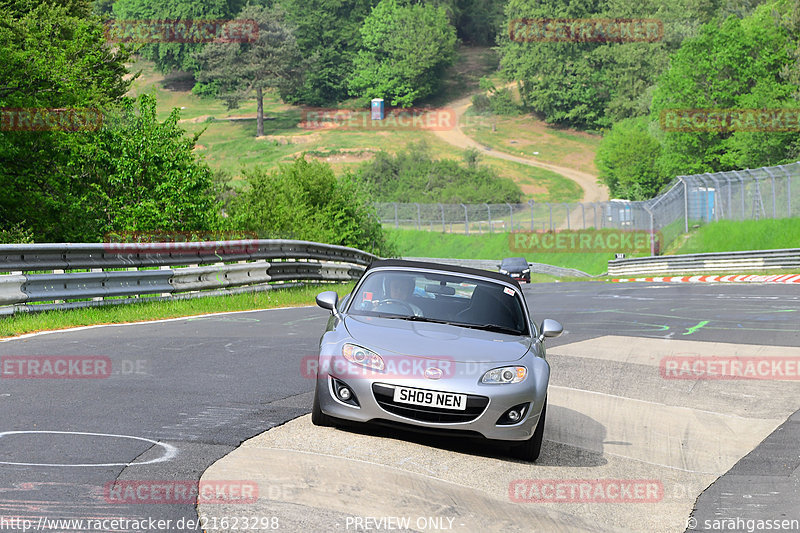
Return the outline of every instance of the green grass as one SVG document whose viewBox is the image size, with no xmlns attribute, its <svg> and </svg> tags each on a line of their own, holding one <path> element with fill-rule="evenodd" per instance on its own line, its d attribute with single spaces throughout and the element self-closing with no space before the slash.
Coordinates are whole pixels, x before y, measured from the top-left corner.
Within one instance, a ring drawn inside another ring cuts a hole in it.
<svg viewBox="0 0 800 533">
<path fill-rule="evenodd" d="M 517 251 L 513 250 L 509 239 L 511 234 L 504 233 L 469 235 L 410 230 L 387 229 L 390 238 L 395 244 L 400 255 L 407 257 L 451 258 L 460 259 L 487 259 L 499 261 L 503 258 L 507 257 L 524 255 L 528 261 L 575 269 L 597 276 L 607 271 L 608 261 L 615 257 L 610 253 L 575 253 L 521 254 Z"/>
<path fill-rule="evenodd" d="M 490 118 L 474 114 L 470 108 L 464 117 L 462 131 L 481 144 L 500 151 L 597 175 L 597 169 L 594 163 L 594 157 L 602 138 L 598 135 L 552 127 L 545 124 L 529 115 L 515 116 L 501 116 Z M 492 122 L 496 123 L 496 131 L 492 131 Z"/>
<path fill-rule="evenodd" d="M 711 252 L 741 251 L 792 248 L 800 248 L 800 217 L 789 219 L 771 219 L 743 221 L 722 221 L 710 223 L 690 232 L 689 236 L 674 253 L 683 254 Z"/>
<path fill-rule="evenodd" d="M 52 311 L 37 313 L 21 313 L 10 317 L 0 318 L 0 337 L 9 337 L 33 332 L 62 329 L 89 325 L 126 323 L 199 315 L 211 313 L 264 309 L 313 304 L 316 295 L 324 290 L 336 290 L 341 296 L 351 291 L 354 283 L 312 285 L 262 292 L 202 298 L 156 302 L 147 302 L 131 304 L 61 311 Z"/>
</svg>

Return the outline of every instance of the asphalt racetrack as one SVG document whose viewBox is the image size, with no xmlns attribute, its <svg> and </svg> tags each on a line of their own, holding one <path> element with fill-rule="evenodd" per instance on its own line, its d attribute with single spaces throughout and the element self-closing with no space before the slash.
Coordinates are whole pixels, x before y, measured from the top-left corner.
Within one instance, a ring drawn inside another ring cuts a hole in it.
<svg viewBox="0 0 800 533">
<path fill-rule="evenodd" d="M 524 291 L 535 319 L 555 318 L 565 325 L 565 334 L 547 343 L 552 372 L 544 449 L 536 465 L 506 459 L 502 450 L 490 443 L 395 433 L 390 430 L 315 428 L 308 421 L 313 380 L 302 371 L 304 358 L 315 356 L 328 313 L 313 307 L 227 314 L 132 325 L 94 327 L 0 341 L 0 359 L 15 361 L 44 357 L 108 362 L 108 371 L 84 379 L 40 379 L 6 366 L 0 384 L 0 531 L 231 531 L 240 530 L 325 531 L 484 531 L 745 531 L 754 520 L 800 520 L 798 380 L 784 377 L 753 379 L 689 379 L 665 371 L 665 362 L 700 357 L 767 359 L 783 363 L 800 359 L 800 288 L 783 285 L 737 285 L 648 283 L 606 284 L 591 282 L 529 285 Z M 174 491 L 195 486 L 200 478 L 216 492 L 197 506 Z M 587 481 L 590 488 L 565 502 L 562 492 Z M 607 491 L 621 489 L 629 496 L 622 502 Z M 561 484 L 562 494 L 543 492 Z"/>
</svg>

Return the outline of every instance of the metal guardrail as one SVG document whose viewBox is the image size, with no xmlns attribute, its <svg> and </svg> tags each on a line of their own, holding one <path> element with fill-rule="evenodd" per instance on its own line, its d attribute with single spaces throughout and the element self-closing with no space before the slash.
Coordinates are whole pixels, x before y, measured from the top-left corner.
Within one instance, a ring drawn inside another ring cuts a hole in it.
<svg viewBox="0 0 800 533">
<path fill-rule="evenodd" d="M 705 272 L 724 272 L 756 270 L 795 269 L 800 268 L 800 249 L 780 249 L 772 250 L 708 253 L 612 260 L 608 264 L 608 276 L 617 276 L 645 274 L 693 274 Z"/>
<path fill-rule="evenodd" d="M 299 282 L 316 281 L 346 281 L 358 278 L 368 264 L 379 257 L 353 248 L 302 241 L 278 240 L 161 243 L 85 243 L 0 245 L 0 272 L 11 273 L 0 276 L 0 306 L 0 315 L 23 311 L 61 309 L 164 299 L 195 297 L 238 292 L 268 290 L 274 286 L 287 287 Z M 161 295 L 157 297 L 135 298 L 144 295 Z M 46 304 L 30 305 L 36 302 L 55 302 Z"/>
</svg>

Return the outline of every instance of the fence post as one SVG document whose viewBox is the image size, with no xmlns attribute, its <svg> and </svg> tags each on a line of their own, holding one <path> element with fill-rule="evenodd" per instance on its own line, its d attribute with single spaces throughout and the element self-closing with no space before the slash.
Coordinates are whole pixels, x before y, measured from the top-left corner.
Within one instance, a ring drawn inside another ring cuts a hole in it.
<svg viewBox="0 0 800 533">
<path fill-rule="evenodd" d="M 394 202 L 395 220 L 395 227 L 396 229 L 399 227 L 398 212 L 398 206 L 397 202 Z"/>
<path fill-rule="evenodd" d="M 534 231 L 534 200 L 529 200 L 528 203 L 530 207 L 531 213 L 531 218 L 530 225 L 531 231 Z"/>
<path fill-rule="evenodd" d="M 549 215 L 550 223 L 549 228 L 551 232 L 553 229 L 553 222 L 552 207 L 552 203 L 549 203 L 548 201 Z"/>
<path fill-rule="evenodd" d="M 510 214 L 510 231 L 512 231 L 512 233 L 514 229 L 513 218 L 513 209 L 510 203 L 506 202 L 506 205 L 508 205 Z"/>
<path fill-rule="evenodd" d="M 565 203 L 564 204 L 566 212 L 567 225 L 567 229 L 570 230 L 570 219 L 569 204 Z"/>
<path fill-rule="evenodd" d="M 761 193 L 760 182 L 757 175 L 753 173 L 752 169 L 745 169 L 745 172 L 754 179 L 755 183 L 755 190 L 756 200 L 757 204 L 754 204 L 754 208 L 756 212 L 755 216 L 756 221 L 760 219 L 762 212 L 766 218 L 765 210 L 763 204 L 762 194 Z"/>
<path fill-rule="evenodd" d="M 771 179 L 772 195 L 772 199 L 773 219 L 777 218 L 776 203 L 776 195 L 775 182 L 775 178 L 772 172 L 766 167 L 762 169 L 769 175 Z"/>
<path fill-rule="evenodd" d="M 465 217 L 465 234 L 469 235 L 469 223 L 467 207 L 466 205 L 462 203 L 461 206 L 464 207 Z"/>
<path fill-rule="evenodd" d="M 642 206 L 647 211 L 650 216 L 650 242 L 651 256 L 655 256 L 655 243 L 654 220 L 654 215 L 650 208 L 648 207 L 646 203 L 643 203 Z"/>
<path fill-rule="evenodd" d="M 446 233 L 445 218 L 444 209 L 443 204 L 439 203 L 438 205 L 440 206 L 441 211 L 442 225 L 443 229 L 443 233 Z"/>
<path fill-rule="evenodd" d="M 490 205 L 487 203 L 482 204 L 487 207 L 488 216 L 489 232 L 489 233 L 493 233 L 493 225 L 492 221 Z"/>
<path fill-rule="evenodd" d="M 740 181 L 741 203 L 741 220 L 745 220 L 745 190 L 744 179 L 741 174 L 736 170 L 731 171 L 735 174 Z"/>
<path fill-rule="evenodd" d="M 685 176 L 678 176 L 678 179 L 683 183 L 684 189 L 684 233 L 688 233 L 688 185 L 686 181 Z"/>
<path fill-rule="evenodd" d="M 583 230 L 586 230 L 586 222 L 585 211 L 585 207 L 583 202 L 580 203 L 580 204 L 582 212 L 582 218 Z"/>
<path fill-rule="evenodd" d="M 785 175 L 787 179 L 787 218 L 791 218 L 791 177 L 784 167 L 784 165 L 779 165 L 779 167 Z"/>
<path fill-rule="evenodd" d="M 726 185 L 728 197 L 728 209 L 730 212 L 730 218 L 732 219 L 733 212 L 732 201 L 732 190 L 731 181 L 726 172 L 724 176 L 726 180 Z"/>
</svg>

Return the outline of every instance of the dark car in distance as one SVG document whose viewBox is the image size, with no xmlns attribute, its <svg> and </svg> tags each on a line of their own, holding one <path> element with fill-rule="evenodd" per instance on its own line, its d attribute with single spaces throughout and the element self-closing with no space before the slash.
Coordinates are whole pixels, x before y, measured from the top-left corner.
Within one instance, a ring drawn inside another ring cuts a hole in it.
<svg viewBox="0 0 800 533">
<path fill-rule="evenodd" d="M 530 274 L 530 267 L 526 259 L 521 257 L 504 258 L 499 266 L 498 264 L 499 273 L 506 275 L 520 282 L 530 283 L 531 279 Z"/>
</svg>

